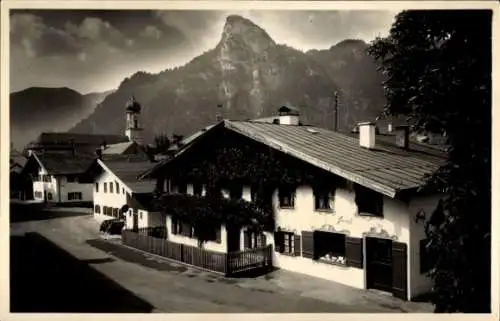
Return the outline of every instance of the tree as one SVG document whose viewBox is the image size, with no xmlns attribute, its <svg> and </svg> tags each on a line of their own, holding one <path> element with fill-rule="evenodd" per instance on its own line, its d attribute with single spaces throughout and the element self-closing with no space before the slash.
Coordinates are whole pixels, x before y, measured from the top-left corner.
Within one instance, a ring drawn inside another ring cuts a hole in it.
<svg viewBox="0 0 500 321">
<path fill-rule="evenodd" d="M 170 140 L 167 134 L 157 134 L 154 138 L 155 147 L 155 151 L 156 153 L 160 153 L 167 152 L 167 151 L 171 144 Z"/>
<path fill-rule="evenodd" d="M 447 196 L 433 213 L 425 228 L 429 240 L 427 247 L 434 267 L 429 274 L 435 284 L 432 297 L 436 312 L 490 312 L 491 228 L 491 76 L 492 67 L 491 42 L 492 12 L 484 10 L 426 11 L 404 11 L 397 15 L 388 37 L 375 39 L 368 51 L 379 62 L 386 79 L 384 86 L 387 102 L 384 115 L 407 115 L 414 130 L 426 130 L 436 132 L 446 132 L 450 148 L 447 163 L 429 178 L 426 188 L 445 192 Z"/>
</svg>

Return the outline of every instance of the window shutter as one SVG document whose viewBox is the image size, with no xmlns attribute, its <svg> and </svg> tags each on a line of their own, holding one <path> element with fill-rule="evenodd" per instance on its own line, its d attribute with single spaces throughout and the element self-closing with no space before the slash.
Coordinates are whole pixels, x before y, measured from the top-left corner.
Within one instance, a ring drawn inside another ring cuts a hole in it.
<svg viewBox="0 0 500 321">
<path fill-rule="evenodd" d="M 296 256 L 300 256 L 301 254 L 301 239 L 300 235 L 294 235 L 294 249 L 293 249 L 295 257 Z"/>
<path fill-rule="evenodd" d="M 276 232 L 274 233 L 275 245 L 275 251 L 281 253 L 283 253 L 284 249 L 284 236 L 283 232 Z"/>
<path fill-rule="evenodd" d="M 221 243 L 221 229 L 220 227 L 216 229 L 216 241 L 217 243 Z"/>
<path fill-rule="evenodd" d="M 345 243 L 346 249 L 346 262 L 347 266 L 354 267 L 362 269 L 363 267 L 363 239 L 355 237 L 346 237 Z"/>
<path fill-rule="evenodd" d="M 250 236 L 249 232 L 245 232 L 244 235 L 244 249 L 250 248 Z"/>
<path fill-rule="evenodd" d="M 306 258 L 309 258 L 314 259 L 314 232 L 306 231 L 302 231 L 302 256 Z"/>
<path fill-rule="evenodd" d="M 176 219 L 172 218 L 171 221 L 171 230 L 172 234 L 175 234 L 173 235 L 177 234 L 177 224 Z"/>
<path fill-rule="evenodd" d="M 403 300 L 407 300 L 407 245 L 404 243 L 392 242 L 392 260 L 393 278 L 393 282 L 392 287 L 394 296 Z"/>
</svg>

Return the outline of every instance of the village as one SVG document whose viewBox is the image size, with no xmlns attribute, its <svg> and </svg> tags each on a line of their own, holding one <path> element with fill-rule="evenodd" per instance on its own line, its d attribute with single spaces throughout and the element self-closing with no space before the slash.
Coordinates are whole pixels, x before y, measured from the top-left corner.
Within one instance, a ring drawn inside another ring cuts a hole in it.
<svg viewBox="0 0 500 321">
<path fill-rule="evenodd" d="M 306 125 L 301 119 L 300 110 L 290 106 L 277 106 L 275 116 L 244 121 L 224 119 L 220 114 L 214 115 L 214 123 L 175 143 L 163 153 L 152 155 L 142 139 L 141 103 L 132 97 L 124 105 L 125 135 L 99 135 L 46 132 L 26 147 L 26 154 L 11 150 L 11 234 L 35 233 L 33 242 L 52 242 L 83 261 L 92 261 L 87 264 L 143 298 L 151 304 L 149 310 L 186 312 L 183 307 L 200 312 L 432 312 L 432 305 L 424 299 L 433 286 L 426 274 L 429 268 L 425 248 L 425 223 L 444 195 L 421 191 L 426 176 L 437 170 L 446 159 L 446 149 L 437 138 L 416 139 L 402 121 L 369 119 L 360 123 L 350 132 L 342 132 Z M 199 303 L 206 295 L 210 304 Z M 103 310 L 113 309 L 111 303 Z M 291 298 L 293 304 L 283 304 Z"/>
</svg>

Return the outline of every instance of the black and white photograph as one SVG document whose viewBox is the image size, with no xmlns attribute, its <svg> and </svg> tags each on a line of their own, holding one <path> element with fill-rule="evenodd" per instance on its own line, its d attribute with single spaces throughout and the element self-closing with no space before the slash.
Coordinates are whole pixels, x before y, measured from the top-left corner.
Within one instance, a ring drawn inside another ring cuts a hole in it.
<svg viewBox="0 0 500 321">
<path fill-rule="evenodd" d="M 2 315 L 25 313 L 149 313 L 158 314 L 271 313 L 448 314 L 479 313 L 498 320 L 498 236 L 498 220 L 492 193 L 499 194 L 492 175 L 494 154 L 493 49 L 498 4 L 492 1 L 428 8 L 401 2 L 344 2 L 343 6 L 313 1 L 268 1 L 184 2 L 170 1 L 90 1 L 78 8 L 65 1 L 30 6 L 4 0 L 2 7 L 2 155 L 9 155 L 10 176 L 2 171 L 2 231 L 6 243 L 1 252 L 7 298 Z"/>
</svg>

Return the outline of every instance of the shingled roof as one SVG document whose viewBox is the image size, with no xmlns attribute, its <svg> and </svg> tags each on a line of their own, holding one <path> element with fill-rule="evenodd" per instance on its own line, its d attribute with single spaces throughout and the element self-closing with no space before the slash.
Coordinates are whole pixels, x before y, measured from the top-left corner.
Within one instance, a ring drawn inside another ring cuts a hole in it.
<svg viewBox="0 0 500 321">
<path fill-rule="evenodd" d="M 377 143 L 374 149 L 367 149 L 360 146 L 358 138 L 321 128 L 310 126 L 300 126 L 282 125 L 248 121 L 232 121 L 226 120 L 213 127 L 210 131 L 222 127 L 247 137 L 297 158 L 339 176 L 391 197 L 395 197 L 398 192 L 417 188 L 425 184 L 425 175 L 433 173 L 446 161 L 445 154 L 430 154 L 421 150 L 405 150 L 389 144 Z M 158 164 L 155 168 L 144 173 L 141 177 L 147 177 L 159 168 L 166 165 L 172 160 L 181 156 L 184 152 L 181 151 L 173 157 Z M 189 146 L 195 146 L 195 142 Z"/>
<path fill-rule="evenodd" d="M 35 161 L 46 170 L 49 175 L 63 175 L 82 174 L 87 171 L 96 157 L 90 154 L 80 153 L 74 154 L 70 152 L 46 152 L 41 154 L 33 153 L 28 161 Z"/>
<path fill-rule="evenodd" d="M 111 135 L 89 134 L 78 133 L 56 132 L 45 132 L 40 134 L 36 141 L 29 143 L 30 147 L 47 147 L 63 145 L 68 145 L 74 143 L 75 147 L 84 146 L 94 146 L 98 147 L 104 142 L 107 144 L 114 144 L 121 143 L 130 141 L 127 136 L 121 135 Z"/>
<path fill-rule="evenodd" d="M 135 160 L 113 159 L 106 159 L 98 161 L 104 165 L 104 166 L 121 180 L 127 187 L 131 189 L 133 193 L 149 193 L 153 192 L 156 186 L 156 180 L 138 180 L 137 177 L 142 173 L 153 167 L 155 164 L 148 161 L 144 161 L 139 159 Z"/>
</svg>

